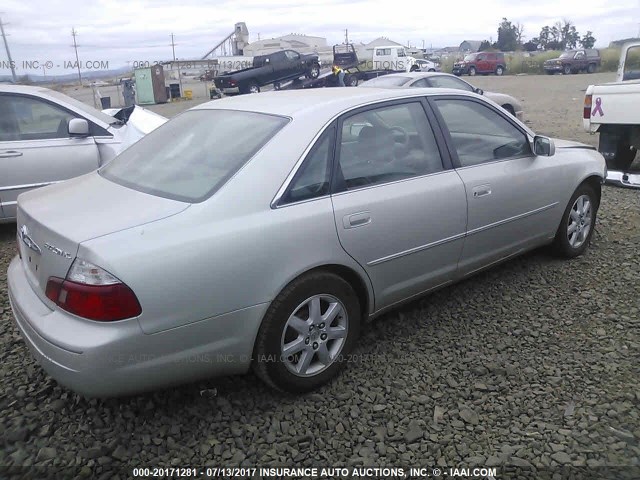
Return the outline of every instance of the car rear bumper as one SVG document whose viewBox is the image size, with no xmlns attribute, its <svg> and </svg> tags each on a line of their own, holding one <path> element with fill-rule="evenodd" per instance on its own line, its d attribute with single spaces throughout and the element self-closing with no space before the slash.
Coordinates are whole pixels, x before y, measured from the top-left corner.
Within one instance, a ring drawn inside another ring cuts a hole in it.
<svg viewBox="0 0 640 480">
<path fill-rule="evenodd" d="M 241 92 L 240 91 L 239 87 L 226 87 L 224 88 L 220 88 L 219 90 L 223 91 L 221 92 L 227 95 L 239 94 Z"/>
<path fill-rule="evenodd" d="M 10 303 L 15 320 L 30 351 L 47 373 L 61 384 L 82 395 L 93 397 L 108 397 L 131 394 L 215 376 L 246 373 L 250 365 L 255 336 L 268 304 L 262 304 L 152 335 L 143 334 L 137 319 L 132 319 L 109 323 L 89 321 L 69 314 L 59 309 L 52 310 L 39 299 L 28 281 L 20 259 L 16 256 L 9 266 L 7 279 Z"/>
</svg>

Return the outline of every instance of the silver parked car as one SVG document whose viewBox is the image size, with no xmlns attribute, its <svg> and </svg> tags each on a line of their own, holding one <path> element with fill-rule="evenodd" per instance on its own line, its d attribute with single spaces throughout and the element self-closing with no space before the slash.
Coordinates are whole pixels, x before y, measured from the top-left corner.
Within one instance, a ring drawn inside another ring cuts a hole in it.
<svg viewBox="0 0 640 480">
<path fill-rule="evenodd" d="M 144 135 L 165 122 L 166 118 L 138 106 L 126 109 L 110 109 L 107 114 L 56 91 L 41 87 L 2 85 L 0 89 L 0 223 L 15 221 L 18 195 L 31 189 L 58 182 L 96 170 Z"/>
<path fill-rule="evenodd" d="M 452 74 L 436 72 L 422 72 L 414 72 L 390 74 L 369 80 L 359 85 L 363 87 L 388 88 L 444 88 L 457 89 L 469 92 L 473 92 L 485 96 L 502 107 L 521 121 L 525 120 L 523 108 L 520 102 L 512 96 L 500 93 L 492 92 L 487 92 L 475 87 L 464 80 Z"/>
<path fill-rule="evenodd" d="M 605 166 L 603 157 L 589 146 L 538 136 L 502 109 L 477 94 L 441 89 L 357 89 L 278 91 L 225 99 L 194 107 L 150 133 L 97 172 L 20 195 L 18 202 L 18 253 L 8 268 L 9 295 L 16 322 L 33 354 L 51 376 L 72 389 L 85 395 L 107 396 L 131 393 L 218 375 L 246 373 L 251 367 L 266 383 L 278 389 L 301 393 L 322 385 L 337 373 L 356 343 L 361 323 L 406 301 L 533 248 L 550 244 L 564 257 L 577 257 L 586 250 L 595 224 Z"/>
</svg>

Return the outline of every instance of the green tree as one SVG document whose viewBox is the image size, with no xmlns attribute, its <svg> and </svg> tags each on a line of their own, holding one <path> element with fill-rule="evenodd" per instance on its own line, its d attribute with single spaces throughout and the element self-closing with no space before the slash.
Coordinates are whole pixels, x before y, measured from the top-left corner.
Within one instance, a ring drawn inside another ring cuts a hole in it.
<svg viewBox="0 0 640 480">
<path fill-rule="evenodd" d="M 579 42 L 581 47 L 585 49 L 589 49 L 594 47 L 596 40 L 593 36 L 591 31 L 587 31 L 587 33 L 581 38 Z"/>
<path fill-rule="evenodd" d="M 551 30 L 549 26 L 544 26 L 541 30 L 538 38 L 539 44 L 542 50 L 546 50 L 549 43 L 552 39 Z"/>
<path fill-rule="evenodd" d="M 498 33 L 497 48 L 502 51 L 515 51 L 518 47 L 518 36 L 517 27 L 505 18 L 503 18 L 498 28 Z"/>
<path fill-rule="evenodd" d="M 479 48 L 478 51 L 484 51 L 492 48 L 492 46 L 491 42 L 487 40 L 483 40 L 481 43 Z"/>
<path fill-rule="evenodd" d="M 538 37 L 534 37 L 534 38 L 523 44 L 523 46 L 524 50 L 529 52 L 536 51 L 539 49 L 540 45 L 540 41 Z"/>
</svg>

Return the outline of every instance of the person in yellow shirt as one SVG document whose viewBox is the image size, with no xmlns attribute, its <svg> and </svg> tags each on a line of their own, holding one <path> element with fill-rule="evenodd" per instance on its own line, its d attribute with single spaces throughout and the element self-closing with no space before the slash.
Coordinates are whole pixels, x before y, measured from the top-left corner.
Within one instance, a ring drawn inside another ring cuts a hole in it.
<svg viewBox="0 0 640 480">
<path fill-rule="evenodd" d="M 340 87 L 344 87 L 346 86 L 344 81 L 345 73 L 339 66 L 335 65 L 333 65 L 332 69 L 332 73 L 335 77 L 335 85 Z"/>
</svg>

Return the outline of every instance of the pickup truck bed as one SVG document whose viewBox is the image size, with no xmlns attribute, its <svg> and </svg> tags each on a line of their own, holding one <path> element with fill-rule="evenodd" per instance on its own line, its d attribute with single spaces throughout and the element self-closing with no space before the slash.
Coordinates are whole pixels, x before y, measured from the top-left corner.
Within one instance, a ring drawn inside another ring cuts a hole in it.
<svg viewBox="0 0 640 480">
<path fill-rule="evenodd" d="M 598 85 L 591 85 L 586 89 L 583 117 L 583 124 L 585 131 L 599 134 L 599 150 L 606 160 L 608 169 L 607 182 L 629 187 L 640 188 L 640 167 L 637 160 L 637 151 L 640 147 L 640 84 L 640 80 L 632 80 Z"/>
</svg>

